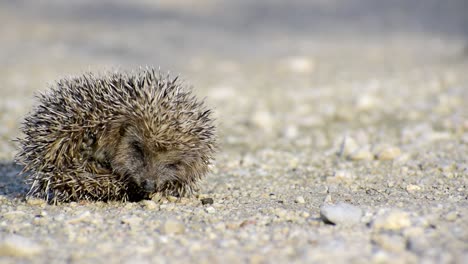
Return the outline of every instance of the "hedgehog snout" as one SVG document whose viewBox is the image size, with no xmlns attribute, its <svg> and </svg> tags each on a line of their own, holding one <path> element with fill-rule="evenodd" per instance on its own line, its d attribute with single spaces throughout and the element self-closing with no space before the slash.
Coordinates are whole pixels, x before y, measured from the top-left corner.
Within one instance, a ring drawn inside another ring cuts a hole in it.
<svg viewBox="0 0 468 264">
<path fill-rule="evenodd" d="M 148 164 L 145 166 L 141 167 L 139 171 L 131 175 L 131 179 L 136 186 L 143 192 L 150 194 L 156 192 L 160 187 L 165 185 L 170 176 L 169 177 L 170 172 L 164 169 L 164 167 L 159 165 L 156 163 L 154 164 Z"/>
<path fill-rule="evenodd" d="M 154 193 L 156 191 L 157 187 L 156 182 L 154 180 L 148 179 L 144 179 L 141 185 L 141 186 L 144 191 L 144 192 L 149 193 Z"/>
</svg>

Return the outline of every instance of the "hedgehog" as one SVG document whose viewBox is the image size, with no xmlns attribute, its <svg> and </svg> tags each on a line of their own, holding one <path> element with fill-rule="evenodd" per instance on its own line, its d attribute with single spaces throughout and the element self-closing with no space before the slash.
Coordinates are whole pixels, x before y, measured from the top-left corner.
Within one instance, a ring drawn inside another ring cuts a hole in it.
<svg viewBox="0 0 468 264">
<path fill-rule="evenodd" d="M 207 108 L 203 100 L 199 100 L 193 95 L 192 88 L 179 80 L 152 68 L 142 68 L 132 72 L 108 72 L 101 74 L 86 73 L 78 77 L 65 78 L 58 81 L 46 91 L 37 95 L 38 104 L 25 118 L 20 129 L 24 135 L 18 139 L 19 150 L 15 160 L 23 166 L 22 174 L 26 175 L 26 181 L 30 186 L 28 197 L 33 196 L 56 202 L 80 201 L 84 200 L 97 201 L 137 201 L 150 198 L 156 193 L 179 197 L 192 195 L 197 188 L 199 182 L 209 171 L 216 148 L 215 128 L 211 110 Z"/>
</svg>

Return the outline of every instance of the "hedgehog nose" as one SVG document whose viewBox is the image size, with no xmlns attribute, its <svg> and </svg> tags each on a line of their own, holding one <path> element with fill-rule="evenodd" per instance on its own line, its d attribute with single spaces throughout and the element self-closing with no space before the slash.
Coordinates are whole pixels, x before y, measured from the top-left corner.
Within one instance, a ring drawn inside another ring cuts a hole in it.
<svg viewBox="0 0 468 264">
<path fill-rule="evenodd" d="M 150 180 L 144 180 L 142 186 L 145 192 L 150 193 L 154 192 L 156 188 L 156 185 L 154 181 Z"/>
</svg>

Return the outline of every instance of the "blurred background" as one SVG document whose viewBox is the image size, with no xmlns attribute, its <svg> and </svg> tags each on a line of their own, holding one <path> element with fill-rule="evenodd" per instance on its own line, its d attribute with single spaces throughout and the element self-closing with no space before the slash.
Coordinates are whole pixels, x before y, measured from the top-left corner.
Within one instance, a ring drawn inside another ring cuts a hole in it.
<svg viewBox="0 0 468 264">
<path fill-rule="evenodd" d="M 360 46 L 364 49 L 369 45 L 394 46 L 406 41 L 412 51 L 423 51 L 437 45 L 447 45 L 447 49 L 452 48 L 455 41 L 465 40 L 468 36 L 468 1 L 464 0 L 390 0 L 259 0 L 255 1 L 245 0 L 163 0 L 155 1 L 145 0 L 125 1 L 105 0 L 101 1 L 85 0 L 62 1 L 56 0 L 40 1 L 4 0 L 0 2 L 0 34 L 1 42 L 0 59 L 1 67 L 19 74 L 31 75 L 31 70 L 63 71 L 64 67 L 74 68 L 78 65 L 93 67 L 121 66 L 130 68 L 136 65 L 155 65 L 175 71 L 185 71 L 187 67 L 193 67 L 201 60 L 209 58 L 239 61 L 265 60 L 282 56 L 321 53 L 341 53 L 341 48 Z"/>
<path fill-rule="evenodd" d="M 294 111 L 306 115 L 300 120 L 307 126 L 321 126 L 322 115 L 336 115 L 337 107 L 348 102 L 343 91 L 355 89 L 351 92 L 387 91 L 381 79 L 418 69 L 444 64 L 457 65 L 465 62 L 468 55 L 468 0 L 289 0 L 161 0 L 157 1 L 143 0 L 126 1 L 120 0 L 50 0 L 46 1 L 2 0 L 0 4 L 0 118 L 3 149 L 10 149 L 12 135 L 16 135 L 19 123 L 33 103 L 33 93 L 46 89 L 54 80 L 88 71 L 102 72 L 111 69 L 133 69 L 139 66 L 153 66 L 179 75 L 197 88 L 198 93 L 209 98 L 209 103 L 220 108 L 221 127 L 247 127 L 253 123 L 267 131 L 275 130 L 273 118 L 295 121 L 283 113 Z M 327 96 L 332 100 L 317 110 L 313 107 Z M 443 73 L 442 79 L 452 81 L 456 73 Z M 303 90 L 285 97 L 284 91 L 299 88 Z M 412 82 L 404 82 L 399 88 L 411 87 Z M 322 114 L 315 116 L 309 113 L 317 111 Z M 228 134 L 235 135 L 235 129 L 230 129 Z M 12 151 L 5 151 L 7 157 L 11 156 Z M 284 109 L 277 106 L 289 104 Z M 264 99 L 265 92 L 270 96 Z"/>
</svg>

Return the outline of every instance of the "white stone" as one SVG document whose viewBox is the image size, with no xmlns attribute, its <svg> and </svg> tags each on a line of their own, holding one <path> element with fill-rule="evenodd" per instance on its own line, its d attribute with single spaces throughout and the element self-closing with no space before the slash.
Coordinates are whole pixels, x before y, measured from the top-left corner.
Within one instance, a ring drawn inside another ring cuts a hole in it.
<svg viewBox="0 0 468 264">
<path fill-rule="evenodd" d="M 359 147 L 356 141 L 352 137 L 346 136 L 341 140 L 341 142 L 339 151 L 339 155 L 342 156 L 347 156 L 351 154 L 356 151 Z"/>
<path fill-rule="evenodd" d="M 411 226 L 411 222 L 410 217 L 408 213 L 400 210 L 395 209 L 377 217 L 376 218 L 373 223 L 373 228 L 377 230 L 395 230 L 397 231 L 407 227 Z"/>
<path fill-rule="evenodd" d="M 420 186 L 412 184 L 408 184 L 410 185 L 407 185 L 406 190 L 409 192 L 416 192 L 421 190 L 422 188 Z"/>
<path fill-rule="evenodd" d="M 392 146 L 388 146 L 383 148 L 376 154 L 378 160 L 392 160 L 396 158 L 401 155 L 401 150 L 397 147 Z"/>
<path fill-rule="evenodd" d="M 360 223 L 363 212 L 359 207 L 350 204 L 344 203 L 340 203 L 333 205 L 323 205 L 320 210 L 321 218 L 326 222 L 330 222 L 334 224 L 343 225 L 354 225 Z"/>
<path fill-rule="evenodd" d="M 406 247 L 406 240 L 405 238 L 401 236 L 396 234 L 376 233 L 371 240 L 381 248 L 389 251 L 396 252 L 401 252 L 405 251 Z"/>
<path fill-rule="evenodd" d="M 146 209 L 150 210 L 154 210 L 158 208 L 158 206 L 155 201 L 151 200 L 143 200 L 142 203 L 143 207 Z"/>
<path fill-rule="evenodd" d="M 142 218 L 135 216 L 126 216 L 128 217 L 124 217 L 121 219 L 122 223 L 127 224 L 131 226 L 135 226 L 140 224 L 142 222 Z"/>
<path fill-rule="evenodd" d="M 362 148 L 360 148 L 358 149 L 349 155 L 349 159 L 354 160 L 373 160 L 374 156 L 368 149 Z"/>
<path fill-rule="evenodd" d="M 295 203 L 304 204 L 305 202 L 305 201 L 304 197 L 300 196 L 299 196 L 297 197 L 296 197 L 294 201 Z"/>
<path fill-rule="evenodd" d="M 212 214 L 216 212 L 216 209 L 214 207 L 210 206 L 208 207 L 206 207 L 205 210 L 206 212 Z"/>
<path fill-rule="evenodd" d="M 87 222 L 91 220 L 91 213 L 89 211 L 85 211 L 77 216 L 68 220 L 67 221 L 68 224 L 74 224 L 82 222 Z"/>
<path fill-rule="evenodd" d="M 35 242 L 27 238 L 17 235 L 11 235 L 6 237 L 0 241 L 0 256 L 21 257 L 30 257 L 39 253 L 42 251 L 42 247 Z"/>
<path fill-rule="evenodd" d="M 164 223 L 163 230 L 165 234 L 181 234 L 185 233 L 185 227 L 183 223 L 177 220 L 173 219 L 169 219 Z"/>
</svg>

